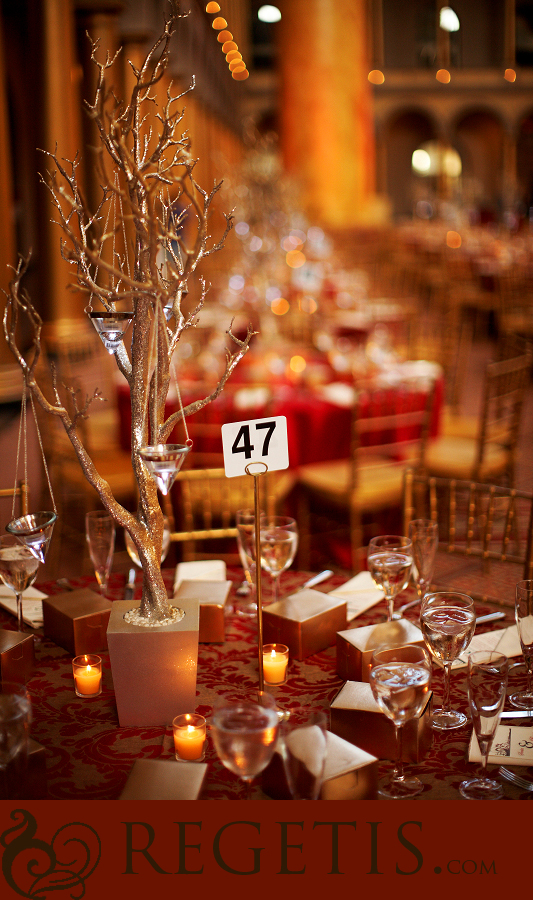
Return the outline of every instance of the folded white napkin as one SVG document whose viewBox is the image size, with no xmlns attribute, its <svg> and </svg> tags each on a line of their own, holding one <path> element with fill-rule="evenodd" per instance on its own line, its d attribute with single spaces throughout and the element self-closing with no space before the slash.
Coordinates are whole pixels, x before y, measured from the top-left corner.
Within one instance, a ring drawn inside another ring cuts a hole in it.
<svg viewBox="0 0 533 900">
<path fill-rule="evenodd" d="M 176 568 L 174 583 L 174 592 L 178 589 L 182 582 L 186 580 L 215 581 L 226 581 L 226 563 L 222 560 L 195 560 L 186 562 L 179 563 Z"/>
<path fill-rule="evenodd" d="M 465 668 L 468 664 L 468 657 L 473 651 L 485 650 L 489 651 L 496 650 L 508 657 L 514 657 L 522 655 L 522 650 L 516 625 L 513 625 L 506 628 L 488 632 L 484 634 L 475 634 L 468 647 L 452 664 L 452 669 L 458 669 Z"/>
<path fill-rule="evenodd" d="M 32 628 L 37 628 L 43 626 L 42 598 L 48 596 L 34 587 L 28 587 L 22 597 L 23 621 Z M 0 605 L 11 613 L 16 617 L 17 611 L 16 598 L 14 592 L 2 584 L 0 584 Z"/>
<path fill-rule="evenodd" d="M 362 571 L 342 585 L 329 592 L 333 596 L 346 600 L 347 604 L 347 615 L 348 621 L 358 616 L 365 611 L 378 603 L 384 599 L 384 593 L 376 584 L 368 571 Z"/>
</svg>

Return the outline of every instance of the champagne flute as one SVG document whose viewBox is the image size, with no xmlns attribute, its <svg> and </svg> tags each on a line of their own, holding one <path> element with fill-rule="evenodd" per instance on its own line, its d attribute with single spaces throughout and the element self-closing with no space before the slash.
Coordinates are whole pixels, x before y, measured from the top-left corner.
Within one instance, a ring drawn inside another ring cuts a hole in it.
<svg viewBox="0 0 533 900">
<path fill-rule="evenodd" d="M 513 706 L 522 709 L 533 710 L 533 580 L 525 580 L 517 583 L 515 591 L 515 617 L 519 637 L 527 672 L 527 681 L 526 690 L 513 693 L 509 699 Z"/>
<path fill-rule="evenodd" d="M 251 785 L 255 776 L 265 769 L 272 757 L 276 746 L 279 728 L 279 717 L 275 708 L 245 699 L 241 700 L 230 700 L 222 698 L 215 704 L 211 725 L 215 748 L 220 759 L 224 766 L 243 780 L 247 789 L 247 799 L 251 799 Z"/>
<path fill-rule="evenodd" d="M 396 595 L 405 589 L 409 582 L 413 562 L 411 541 L 408 537 L 393 535 L 382 535 L 371 539 L 368 546 L 367 555 L 367 561 L 368 569 L 374 581 L 384 592 L 388 607 L 388 621 L 392 621 L 394 617 L 394 602 Z"/>
<path fill-rule="evenodd" d="M 438 524 L 428 519 L 414 519 L 409 524 L 409 537 L 412 543 L 413 563 L 412 573 L 419 599 L 422 600 L 429 587 L 434 571 L 436 554 L 439 540 Z"/>
<path fill-rule="evenodd" d="M 250 589 L 250 595 L 248 601 L 239 605 L 235 611 L 239 614 L 245 616 L 254 616 L 257 612 L 256 594 L 255 529 L 255 510 L 251 508 L 237 510 L 236 515 L 237 540 L 238 550 L 246 581 Z M 261 517 L 265 514 L 261 512 Z"/>
<path fill-rule="evenodd" d="M 107 588 L 114 550 L 115 540 L 115 522 L 112 516 L 105 510 L 98 510 L 86 512 L 86 538 L 88 543 L 90 556 L 95 572 L 96 579 L 101 593 L 105 594 Z"/>
<path fill-rule="evenodd" d="M 369 677 L 372 693 L 380 708 L 393 723 L 395 728 L 397 749 L 396 760 L 393 772 L 380 786 L 379 792 L 385 797 L 392 799 L 412 798 L 423 790 L 423 783 L 415 776 L 405 775 L 403 765 L 403 727 L 405 723 L 419 715 L 426 704 L 431 682 L 431 666 L 429 658 L 424 648 L 410 645 L 396 648 L 387 648 L 373 653 Z"/>
<path fill-rule="evenodd" d="M 482 766 L 481 775 L 467 779 L 461 783 L 459 789 L 462 796 L 466 799 L 480 800 L 485 799 L 500 799 L 504 793 L 501 784 L 487 777 L 486 770 L 489 753 L 505 702 L 508 677 L 508 658 L 497 651 L 481 651 L 470 653 L 468 661 L 468 695 L 474 728 L 482 758 Z"/>
<path fill-rule="evenodd" d="M 298 545 L 298 527 L 296 522 L 293 518 L 282 516 L 262 516 L 260 522 L 260 537 L 261 567 L 272 575 L 272 602 L 277 602 L 279 591 L 279 580 L 282 572 L 289 568 L 294 559 Z"/>
<path fill-rule="evenodd" d="M 20 633 L 24 631 L 22 596 L 27 587 L 34 583 L 39 565 L 39 560 L 13 535 L 0 536 L 0 577 L 6 586 L 15 593 L 16 601 L 17 628 Z"/>
<path fill-rule="evenodd" d="M 467 715 L 457 710 L 452 710 L 450 704 L 450 674 L 453 661 L 468 647 L 475 630 L 475 612 L 473 599 L 465 594 L 453 592 L 437 592 L 428 594 L 422 600 L 420 621 L 424 640 L 431 654 L 444 668 L 444 692 L 442 708 L 433 710 L 431 723 L 433 728 L 440 730 L 447 730 L 460 727 L 467 722 Z"/>
<path fill-rule="evenodd" d="M 136 547 L 128 531 L 124 529 L 124 537 L 126 549 L 130 558 L 136 567 L 141 568 L 141 564 Z M 164 516 L 163 521 L 163 531 L 161 557 L 161 563 L 163 563 L 167 556 L 170 545 L 170 525 L 168 517 Z"/>
<path fill-rule="evenodd" d="M 289 789 L 294 800 L 317 800 L 322 784 L 327 752 L 327 721 L 324 711 L 305 707 L 297 707 L 286 711 L 281 722 L 279 746 Z"/>
</svg>

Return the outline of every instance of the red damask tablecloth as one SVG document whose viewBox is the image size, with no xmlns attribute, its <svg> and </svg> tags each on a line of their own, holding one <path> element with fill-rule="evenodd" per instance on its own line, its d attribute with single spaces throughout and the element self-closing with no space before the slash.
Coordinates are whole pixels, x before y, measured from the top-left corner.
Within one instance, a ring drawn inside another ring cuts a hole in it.
<svg viewBox="0 0 533 900">
<path fill-rule="evenodd" d="M 81 699 L 74 694 L 70 654 L 36 630 L 36 667 L 28 683 L 33 705 L 32 737 L 46 748 L 47 798 L 57 800 L 88 799 L 111 800 L 119 798 L 135 760 L 140 758 L 173 759 L 171 729 L 162 727 L 119 727 L 115 704 L 108 652 L 101 653 L 104 667 L 103 690 L 99 698 Z M 257 621 L 239 616 L 237 609 L 240 601 L 234 590 L 242 582 L 242 570 L 228 569 L 228 577 L 233 581 L 227 623 L 225 644 L 199 644 L 197 683 L 197 711 L 209 718 L 214 700 L 221 690 L 239 695 L 255 693 L 258 685 L 257 662 Z M 449 733 L 434 733 L 431 750 L 416 768 L 425 785 L 419 800 L 459 800 L 458 784 L 475 769 L 466 759 L 471 728 L 466 727 Z M 326 710 L 343 683 L 336 673 L 336 648 L 333 646 L 302 661 L 291 659 L 286 684 L 271 689 L 281 709 L 293 704 L 318 706 Z M 206 758 L 208 769 L 202 799 L 240 799 L 245 797 L 245 786 L 236 776 L 226 770 L 218 760 L 212 742 L 208 739 Z M 505 600 L 508 625 L 512 622 L 512 582 L 519 579 L 510 568 L 499 582 L 496 572 L 490 579 L 496 595 Z M 452 700 L 460 708 L 467 710 L 465 674 L 457 671 L 452 677 Z M 477 589 L 479 563 L 474 561 L 467 567 L 457 568 L 464 590 Z M 386 604 L 380 603 L 352 622 L 351 627 L 384 621 Z M 283 575 L 282 590 L 288 592 L 301 585 L 308 574 L 289 570 Z M 123 599 L 125 576 L 117 573 L 110 577 L 109 599 Z M 505 799 L 533 799 L 533 795 L 504 782 Z M 346 580 L 348 575 L 336 574 L 318 588 L 328 592 Z M 441 697 L 442 681 L 440 671 L 434 670 L 433 695 Z M 14 618 L 2 610 L 0 614 L 0 627 L 15 628 Z M 59 589 L 55 581 L 38 585 L 48 593 L 57 593 Z M 258 777 L 253 798 L 266 800 Z M 93 585 L 88 578 L 71 579 L 74 587 Z M 175 570 L 165 569 L 165 578 L 170 589 Z M 490 610 L 490 604 L 477 606 L 478 614 Z M 385 772 L 392 764 L 382 760 L 379 771 Z M 266 581 L 263 599 L 268 600 L 268 586 Z M 416 609 L 406 615 L 416 621 Z M 508 583 L 507 595 L 502 585 L 505 579 Z M 498 622 L 484 629 L 502 627 Z M 450 560 L 444 560 L 444 567 L 450 567 Z"/>
</svg>

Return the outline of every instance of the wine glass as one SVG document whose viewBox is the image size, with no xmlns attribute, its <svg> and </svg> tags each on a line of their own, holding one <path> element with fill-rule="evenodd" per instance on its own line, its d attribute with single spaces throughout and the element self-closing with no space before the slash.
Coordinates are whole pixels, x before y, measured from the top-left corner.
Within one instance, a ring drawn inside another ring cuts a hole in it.
<svg viewBox="0 0 533 900">
<path fill-rule="evenodd" d="M 467 715 L 450 707 L 450 674 L 453 661 L 468 647 L 476 628 L 474 604 L 473 599 L 465 594 L 453 592 L 437 592 L 428 594 L 422 600 L 420 619 L 424 640 L 431 654 L 444 668 L 444 692 L 442 708 L 433 710 L 431 723 L 433 728 L 440 730 L 447 730 L 460 727 L 467 722 Z"/>
<path fill-rule="evenodd" d="M 115 541 L 115 522 L 112 516 L 105 510 L 97 510 L 86 512 L 86 538 L 88 543 L 90 556 L 95 572 L 96 579 L 102 594 L 106 592 L 113 557 Z"/>
<path fill-rule="evenodd" d="M 126 549 L 130 558 L 136 567 L 141 568 L 141 564 L 136 546 L 127 530 L 124 530 L 124 537 Z M 167 556 L 170 544 L 170 523 L 168 517 L 164 516 L 163 519 L 163 531 L 161 557 L 161 563 L 163 563 Z"/>
<path fill-rule="evenodd" d="M 327 721 L 324 711 L 305 707 L 298 707 L 285 711 L 281 722 L 279 747 L 290 792 L 294 800 L 317 800 L 322 784 L 327 751 Z"/>
<path fill-rule="evenodd" d="M 272 575 L 272 602 L 277 602 L 279 590 L 279 579 L 282 572 L 289 568 L 294 559 L 298 545 L 298 527 L 296 522 L 293 518 L 282 516 L 262 516 L 260 522 L 261 567 Z"/>
<path fill-rule="evenodd" d="M 503 795 L 502 785 L 487 777 L 486 770 L 489 753 L 505 702 L 508 677 L 508 658 L 501 653 L 481 650 L 471 653 L 468 660 L 468 695 L 474 728 L 482 758 L 482 766 L 481 775 L 467 779 L 461 783 L 459 789 L 462 796 L 466 799 L 500 799 Z"/>
<path fill-rule="evenodd" d="M 238 550 L 246 581 L 250 589 L 248 601 L 239 605 L 236 610 L 240 615 L 251 616 L 255 615 L 257 611 L 256 595 L 255 530 L 255 510 L 251 508 L 237 510 L 236 515 L 237 540 Z M 261 517 L 265 514 L 261 512 Z"/>
<path fill-rule="evenodd" d="M 379 792 L 385 797 L 392 799 L 412 798 L 423 790 L 423 783 L 415 776 L 405 775 L 403 767 L 403 727 L 405 723 L 419 715 L 426 704 L 431 682 L 431 663 L 424 648 L 411 645 L 402 647 L 382 649 L 373 653 L 369 677 L 372 693 L 379 707 L 394 724 L 396 735 L 397 752 L 395 765 L 392 775 L 380 785 Z"/>
<path fill-rule="evenodd" d="M 414 519 L 409 524 L 409 537 L 412 544 L 413 566 L 412 573 L 419 599 L 422 600 L 429 587 L 434 570 L 439 537 L 438 524 L 428 519 Z"/>
<path fill-rule="evenodd" d="M 16 758 L 21 761 L 21 770 L 27 760 L 27 750 L 31 719 L 31 702 L 29 693 L 24 685 L 17 683 L 3 681 L 0 687 L 0 773 L 4 783 L 5 799 L 8 799 L 10 794 L 7 775 L 7 769 L 10 763 Z"/>
<path fill-rule="evenodd" d="M 517 583 L 515 590 L 515 618 L 527 672 L 527 685 L 525 690 L 513 693 L 509 698 L 512 705 L 516 708 L 533 710 L 533 580 L 525 580 Z"/>
<path fill-rule="evenodd" d="M 226 768 L 237 775 L 247 784 L 247 799 L 251 799 L 251 785 L 255 776 L 265 769 L 272 757 L 276 746 L 279 728 L 279 718 L 276 708 L 246 699 L 232 700 L 221 698 L 214 706 L 211 727 L 215 748 L 221 761 Z"/>
<path fill-rule="evenodd" d="M 383 535 L 372 538 L 369 543 L 367 553 L 367 561 L 368 569 L 375 583 L 383 589 L 388 606 L 388 621 L 392 621 L 394 616 L 394 602 L 396 595 L 405 589 L 409 582 L 413 562 L 411 541 L 408 537 L 393 535 Z"/>
<path fill-rule="evenodd" d="M 20 633 L 24 631 L 22 599 L 23 592 L 35 581 L 40 561 L 13 535 L 0 536 L 0 576 L 5 585 L 16 594 L 17 628 Z"/>
</svg>

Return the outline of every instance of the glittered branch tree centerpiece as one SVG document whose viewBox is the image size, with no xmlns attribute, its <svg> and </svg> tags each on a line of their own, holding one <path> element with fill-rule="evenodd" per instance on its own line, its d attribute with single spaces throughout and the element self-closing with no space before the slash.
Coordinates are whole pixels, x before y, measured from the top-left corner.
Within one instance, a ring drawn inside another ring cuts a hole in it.
<svg viewBox="0 0 533 900">
<path fill-rule="evenodd" d="M 45 181 L 61 234 L 61 256 L 71 264 L 85 314 L 89 317 L 129 386 L 131 399 L 131 459 L 139 496 L 136 514 L 129 511 L 115 499 L 108 483 L 99 473 L 83 440 L 82 423 L 102 396 L 99 391 L 83 399 L 52 370 L 52 392 L 48 397 L 38 378 L 42 322 L 22 283 L 28 260 L 21 259 L 11 283 L 4 316 L 5 337 L 22 370 L 26 386 L 45 412 L 61 420 L 85 476 L 117 523 L 129 532 L 138 552 L 144 574 L 141 607 L 128 613 L 130 623 L 149 626 L 171 623 L 182 613 L 169 603 L 160 565 L 164 519 L 158 498 L 158 486 L 166 493 L 191 446 L 187 439 L 182 446 L 167 443 L 175 426 L 216 398 L 248 348 L 253 334 L 250 327 L 242 340 L 227 325 L 230 344 L 222 374 L 209 394 L 165 417 L 165 401 L 173 380 L 179 392 L 179 376 L 172 363 L 182 335 L 195 327 L 209 289 L 197 269 L 202 260 L 222 248 L 233 221 L 228 213 L 216 239 L 208 233 L 208 220 L 221 182 L 206 191 L 196 181 L 189 137 L 182 129 L 184 110 L 179 106 L 185 92 L 175 94 L 170 83 L 162 102 L 158 99 L 169 62 L 169 46 L 180 13 L 178 3 L 173 0 L 165 27 L 139 69 L 130 62 L 133 86 L 127 102 L 118 100 L 108 82 L 118 54 L 100 61 L 98 42 L 92 42 L 92 59 L 98 74 L 94 100 L 86 105 L 101 140 L 92 162 L 102 191 L 95 209 L 90 209 L 80 186 L 80 159 L 65 160 L 56 152 L 46 154 L 51 164 Z M 18 327 L 23 316 L 32 330 L 31 346 L 21 349 Z M 131 322 L 131 344 L 128 352 L 124 339 Z M 191 302 L 193 278 L 198 289 Z"/>
</svg>

